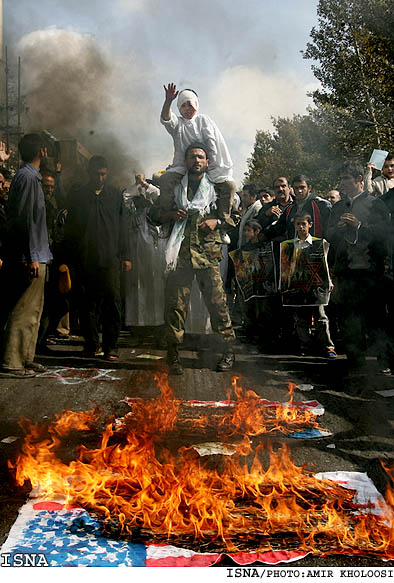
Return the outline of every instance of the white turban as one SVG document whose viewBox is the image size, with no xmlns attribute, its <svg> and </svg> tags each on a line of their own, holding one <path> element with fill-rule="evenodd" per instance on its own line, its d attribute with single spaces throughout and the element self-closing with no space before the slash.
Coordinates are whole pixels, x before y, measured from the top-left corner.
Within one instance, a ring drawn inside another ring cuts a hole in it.
<svg viewBox="0 0 394 583">
<path fill-rule="evenodd" d="M 199 103 L 197 95 L 192 91 L 187 89 L 181 91 L 178 96 L 177 105 L 179 110 L 184 103 L 189 101 L 193 107 L 196 111 L 197 112 L 199 108 Z"/>
</svg>

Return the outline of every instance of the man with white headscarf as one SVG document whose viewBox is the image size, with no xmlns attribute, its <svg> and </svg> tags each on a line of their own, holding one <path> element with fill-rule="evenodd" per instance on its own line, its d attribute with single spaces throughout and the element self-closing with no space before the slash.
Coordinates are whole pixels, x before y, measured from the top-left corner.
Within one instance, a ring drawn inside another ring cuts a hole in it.
<svg viewBox="0 0 394 583">
<path fill-rule="evenodd" d="M 196 278 L 210 315 L 213 330 L 218 334 L 222 342 L 223 354 L 217 365 L 216 370 L 221 372 L 231 370 L 234 360 L 233 344 L 235 337 L 228 310 L 218 263 L 223 258 L 221 236 L 218 226 L 217 195 L 214 186 L 207 176 L 208 160 L 204 144 L 192 144 L 186 151 L 185 161 L 187 171 L 180 184 L 174 187 L 172 198 L 172 206 L 170 211 L 161 211 L 159 222 L 173 224 L 166 250 L 167 277 L 165 295 L 165 321 L 167 333 L 168 349 L 167 361 L 170 368 L 170 374 L 183 374 L 183 369 L 179 358 L 178 347 L 182 342 L 185 330 L 185 322 L 190 300 L 190 294 L 193 281 Z"/>
<path fill-rule="evenodd" d="M 172 163 L 160 180 L 161 195 L 160 200 L 160 207 L 164 210 L 169 210 L 172 204 L 174 187 L 179 184 L 186 173 L 185 158 L 186 149 L 193 143 L 202 143 L 206 149 L 209 162 L 207 173 L 210 180 L 215 186 L 218 196 L 218 213 L 219 225 L 223 223 L 234 224 L 230 216 L 231 207 L 233 202 L 236 187 L 232 177 L 233 164 L 225 141 L 215 122 L 206 115 L 199 113 L 199 103 L 197 94 L 192 89 L 186 89 L 178 92 L 175 84 L 169 83 L 167 87 L 164 86 L 166 96 L 161 113 L 161 122 L 173 138 L 174 144 L 174 157 Z M 177 116 L 171 111 L 171 104 L 178 95 L 177 105 L 181 115 Z"/>
</svg>

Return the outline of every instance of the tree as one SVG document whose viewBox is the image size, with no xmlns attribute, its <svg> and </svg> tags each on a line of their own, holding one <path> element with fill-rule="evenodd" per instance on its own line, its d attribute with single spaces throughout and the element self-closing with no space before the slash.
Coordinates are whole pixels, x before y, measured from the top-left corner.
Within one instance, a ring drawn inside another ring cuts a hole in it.
<svg viewBox="0 0 394 583">
<path fill-rule="evenodd" d="M 319 25 L 311 30 L 311 40 L 302 56 L 318 63 L 311 68 L 322 86 L 312 94 L 316 106 L 336 108 L 345 112 L 348 118 L 359 119 L 367 119 L 375 122 L 376 145 L 387 144 L 392 136 L 385 126 L 390 124 L 394 105 L 394 73 L 392 65 L 394 55 L 393 28 L 393 0 L 319 0 L 317 11 Z"/>
<path fill-rule="evenodd" d="M 245 179 L 269 186 L 278 175 L 292 176 L 301 173 L 309 174 L 315 186 L 314 191 L 323 194 L 337 182 L 337 168 L 345 158 L 356 158 L 367 161 L 373 148 L 379 147 L 393 151 L 392 140 L 394 133 L 392 118 L 394 107 L 394 6 L 393 0 L 318 0 L 318 26 L 311 30 L 311 40 L 303 54 L 304 58 L 313 60 L 312 70 L 322 86 L 312 93 L 315 106 L 306 116 L 296 116 L 291 119 L 279 118 L 273 121 L 274 133 L 257 131 L 254 149 L 249 160 Z M 356 120 L 370 120 L 376 124 L 368 128 L 362 127 Z"/>
<path fill-rule="evenodd" d="M 246 181 L 254 182 L 260 186 L 272 186 L 274 180 L 279 176 L 286 176 L 290 179 L 297 174 L 307 174 L 312 180 L 315 193 L 324 194 L 331 188 L 335 186 L 337 179 L 336 169 L 339 163 L 336 151 L 329 148 L 329 138 L 320 125 L 309 115 L 295 116 L 291 119 L 285 118 L 273 119 L 274 132 L 257 131 L 254 148 L 251 156 L 248 160 L 248 170 L 246 174 Z"/>
</svg>

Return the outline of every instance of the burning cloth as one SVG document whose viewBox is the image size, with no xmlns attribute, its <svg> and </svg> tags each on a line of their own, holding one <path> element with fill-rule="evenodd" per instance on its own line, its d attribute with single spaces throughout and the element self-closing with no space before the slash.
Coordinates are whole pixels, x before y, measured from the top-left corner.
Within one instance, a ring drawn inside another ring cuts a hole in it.
<svg viewBox="0 0 394 583">
<path fill-rule="evenodd" d="M 21 509 L 8 537 L 0 551 L 3 557 L 8 556 L 9 565 L 17 554 L 24 553 L 34 554 L 47 562 L 48 566 L 91 566 L 100 567 L 104 566 L 155 567 L 207 567 L 219 562 L 224 555 L 216 552 L 200 552 L 168 544 L 140 543 L 103 536 L 102 524 L 81 508 L 65 506 L 64 501 L 50 502 L 31 498 Z M 334 480 L 355 491 L 355 507 L 360 511 L 369 506 L 373 512 L 379 514 L 383 501 L 381 496 L 368 476 L 362 473 L 341 471 L 317 474 L 316 478 Z M 252 552 L 224 553 L 239 565 L 246 565 L 256 562 L 273 565 L 289 563 L 302 559 L 310 553 L 304 551 L 283 549 L 264 552 Z M 329 550 L 324 555 L 330 555 Z"/>
<path fill-rule="evenodd" d="M 73 545 L 86 553 L 86 545 L 79 542 L 82 536 L 95 534 L 95 545 L 102 551 L 101 538 L 115 540 L 114 546 L 136 544 L 142 550 L 160 545 L 185 550 L 186 556 L 210 554 L 205 565 L 214 563 L 223 554 L 254 553 L 249 562 L 260 560 L 260 556 L 278 551 L 320 555 L 330 552 L 354 554 L 360 551 L 384 559 L 394 557 L 394 490 L 388 486 L 385 503 L 360 502 L 353 487 L 348 488 L 326 477 L 319 479 L 304 467 L 295 465 L 286 444 L 277 442 L 257 441 L 261 434 L 282 427 L 287 432 L 301 413 L 290 406 L 279 406 L 269 413 L 262 411 L 259 397 L 252 391 L 244 392 L 233 378 L 233 388 L 239 400 L 231 407 L 215 407 L 222 413 L 197 417 L 189 415 L 190 407 L 174 397 L 165 374 L 155 376 L 162 393 L 156 399 L 133 401 L 131 416 L 121 432 L 98 411 L 65 411 L 49 424 L 38 426 L 25 419 L 20 422 L 27 435 L 15 463 L 9 464 L 19 485 L 29 482 L 52 509 L 60 497 L 67 503 L 56 516 L 40 516 L 40 524 L 46 528 L 39 545 L 50 545 L 49 554 L 56 554 L 55 546 L 63 546 L 53 532 L 64 513 L 68 523 L 63 529 L 69 538 L 61 562 L 79 561 L 79 553 L 73 553 Z M 178 431 L 180 427 L 193 428 L 195 420 L 203 429 L 210 425 L 231 444 L 235 435 L 243 436 L 234 455 L 201 456 L 190 441 Z M 71 461 L 64 451 L 64 438 L 69 443 L 76 439 L 79 445 Z M 394 471 L 382 464 L 392 483 Z M 75 508 L 80 514 L 76 517 L 67 513 Z M 37 528 L 34 524 L 29 536 L 35 536 Z"/>
</svg>

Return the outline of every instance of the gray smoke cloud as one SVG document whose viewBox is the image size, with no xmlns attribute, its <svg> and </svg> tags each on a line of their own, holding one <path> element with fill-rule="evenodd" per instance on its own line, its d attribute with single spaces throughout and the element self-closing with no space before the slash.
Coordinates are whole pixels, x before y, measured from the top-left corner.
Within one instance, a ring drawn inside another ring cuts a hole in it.
<svg viewBox="0 0 394 583">
<path fill-rule="evenodd" d="M 29 107 L 29 123 L 32 128 L 39 122 L 57 137 L 77 136 L 90 151 L 113 154 L 114 164 L 121 158 L 125 167 L 116 166 L 116 175 L 121 171 L 128 184 L 135 170 L 150 174 L 165 168 L 171 162 L 173 151 L 172 139 L 158 121 L 164 96 L 162 85 L 171 81 L 182 87 L 193 87 L 200 96 L 200 111 L 215 120 L 226 140 L 234 163 L 234 178 L 240 184 L 253 146 L 256 130 L 272 130 L 272 117 L 287 117 L 304 112 L 312 102 L 305 93 L 316 89 L 316 83 L 300 53 L 307 43 L 309 30 L 315 23 L 315 0 L 300 0 L 296 2 L 260 2 L 256 0 L 237 2 L 201 0 L 198 7 L 190 0 L 174 0 L 166 5 L 160 0 L 89 0 L 41 1 L 39 9 L 28 0 L 5 0 L 5 31 L 11 48 L 23 34 L 17 50 L 23 59 L 23 91 Z"/>
<path fill-rule="evenodd" d="M 25 124 L 25 129 L 31 131 L 47 129 L 58 139 L 67 138 L 77 138 L 93 153 L 99 153 L 107 157 L 113 181 L 120 186 L 127 186 L 140 166 L 125 134 L 124 124 L 117 108 L 122 107 L 117 96 L 122 74 L 119 62 L 109 51 L 100 47 L 96 39 L 89 35 L 83 35 L 73 31 L 51 28 L 30 33 L 21 39 L 18 46 L 22 62 L 22 87 L 27 109 Z"/>
</svg>

